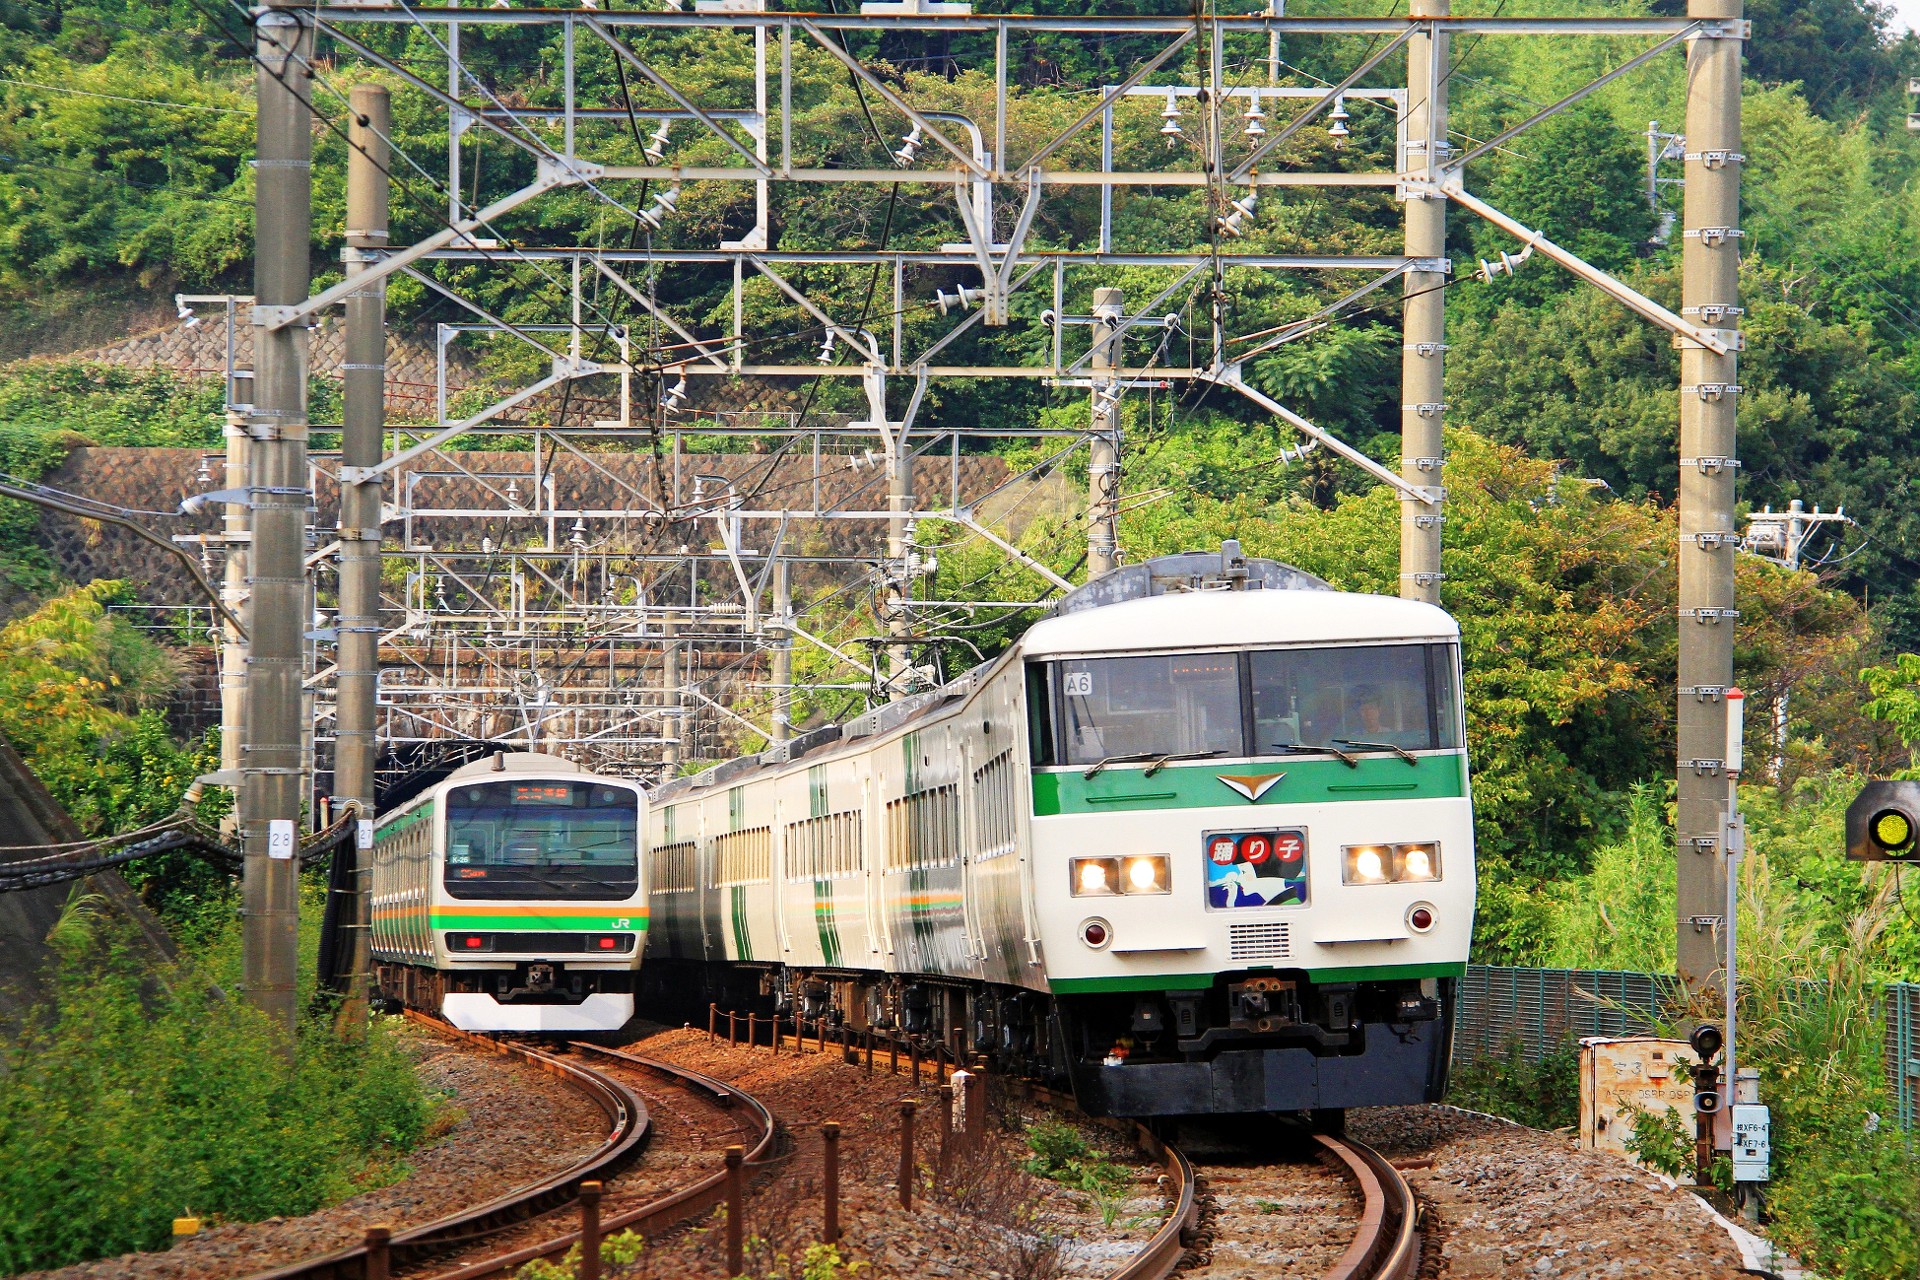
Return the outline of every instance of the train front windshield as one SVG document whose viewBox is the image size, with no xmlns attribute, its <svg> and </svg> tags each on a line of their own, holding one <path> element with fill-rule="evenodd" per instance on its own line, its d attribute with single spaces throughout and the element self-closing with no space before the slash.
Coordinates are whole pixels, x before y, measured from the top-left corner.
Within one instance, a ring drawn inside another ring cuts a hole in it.
<svg viewBox="0 0 1920 1280">
<path fill-rule="evenodd" d="M 1036 764 L 1090 765 L 1106 760 L 1176 755 L 1238 757 L 1282 755 L 1301 750 L 1445 750 L 1459 747 L 1459 706 L 1453 647 L 1445 644 L 1402 644 L 1078 659 L 1036 664 L 1032 689 Z"/>
<path fill-rule="evenodd" d="M 500 781 L 460 785 L 447 793 L 445 886 L 457 898 L 520 898 L 614 900 L 629 898 L 638 888 L 638 798 L 632 790 L 569 780 Z"/>
</svg>

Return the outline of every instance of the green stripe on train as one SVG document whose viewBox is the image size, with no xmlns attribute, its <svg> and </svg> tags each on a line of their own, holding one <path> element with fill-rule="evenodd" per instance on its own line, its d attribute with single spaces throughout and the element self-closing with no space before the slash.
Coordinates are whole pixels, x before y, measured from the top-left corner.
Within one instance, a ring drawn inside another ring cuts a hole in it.
<svg viewBox="0 0 1920 1280">
<path fill-rule="evenodd" d="M 1215 974 L 1205 973 L 1168 975 L 1127 975 L 1091 978 L 1052 978 L 1048 984 L 1055 994 L 1075 994 L 1113 992 L 1201 990 L 1211 987 Z M 1307 979 L 1312 983 L 1400 980 L 1464 976 L 1466 965 L 1462 963 L 1453 963 L 1321 969 L 1306 970 Z"/>
<path fill-rule="evenodd" d="M 650 924 L 646 916 L 573 917 L 469 915 L 454 911 L 435 910 L 430 914 L 431 927 L 438 929 L 463 929 L 498 931 L 603 932 L 618 931 L 645 932 Z"/>
<path fill-rule="evenodd" d="M 735 938 L 736 959 L 749 962 L 753 958 L 750 953 L 750 936 L 745 899 L 745 888 L 741 885 L 730 886 L 730 912 Z"/>
<path fill-rule="evenodd" d="M 376 832 L 376 839 L 386 839 L 407 829 L 418 822 L 432 817 L 435 805 L 430 802 L 401 816 L 378 828 Z"/>
<path fill-rule="evenodd" d="M 1111 767 L 1088 779 L 1080 768 L 1033 774 L 1034 815 L 1041 816 L 1205 807 L 1246 807 L 1335 802 L 1405 799 L 1458 798 L 1466 796 L 1465 755 L 1418 756 L 1414 764 L 1393 756 L 1360 758 L 1354 768 L 1335 760 L 1285 761 L 1163 768 L 1149 776 L 1144 769 Z M 1247 780 L 1255 789 L 1263 779 L 1279 775 L 1281 780 L 1261 790 L 1259 799 L 1250 803 L 1242 792 L 1220 779 L 1224 775 Z"/>
<path fill-rule="evenodd" d="M 815 879 L 814 885 L 816 925 L 825 965 L 836 967 L 840 965 L 841 947 L 835 917 L 833 894 L 833 880 Z"/>
</svg>

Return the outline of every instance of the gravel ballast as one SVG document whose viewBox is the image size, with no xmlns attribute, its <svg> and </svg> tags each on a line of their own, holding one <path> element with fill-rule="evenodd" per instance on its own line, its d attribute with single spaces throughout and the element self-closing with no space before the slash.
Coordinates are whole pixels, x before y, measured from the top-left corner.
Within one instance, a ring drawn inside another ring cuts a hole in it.
<svg viewBox="0 0 1920 1280">
<path fill-rule="evenodd" d="M 1468 1280 L 1549 1277 L 1559 1280 L 1665 1280 L 1676 1275 L 1696 1280 L 1732 1280 L 1743 1275 L 1740 1256 L 1729 1235 L 1693 1195 L 1670 1187 L 1617 1156 L 1580 1149 L 1571 1137 L 1440 1107 L 1406 1107 L 1349 1112 L 1349 1135 L 1410 1166 L 1404 1174 L 1427 1213 L 1422 1277 Z"/>
</svg>

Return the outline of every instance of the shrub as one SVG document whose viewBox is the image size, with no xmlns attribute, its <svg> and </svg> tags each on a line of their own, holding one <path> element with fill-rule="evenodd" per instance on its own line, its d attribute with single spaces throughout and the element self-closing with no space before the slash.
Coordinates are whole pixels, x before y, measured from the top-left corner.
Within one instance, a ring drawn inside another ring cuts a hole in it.
<svg viewBox="0 0 1920 1280">
<path fill-rule="evenodd" d="M 57 1003 L 0 1046 L 0 1179 L 0 1274 L 54 1266 L 166 1244 L 174 1217 L 187 1213 L 239 1220 L 308 1213 L 400 1174 L 400 1157 L 419 1140 L 431 1120 L 431 1104 L 393 1033 L 379 1025 L 350 1042 L 336 1039 L 323 1022 L 303 1027 L 291 1052 L 260 1013 L 223 993 L 190 963 L 157 975 L 144 972 L 123 952 L 89 962 L 65 960 L 57 975 Z M 63 921 L 63 947 L 73 956 L 75 921 Z"/>
<path fill-rule="evenodd" d="M 1519 1040 L 1509 1040 L 1499 1057 L 1479 1059 L 1455 1068 L 1448 1090 L 1447 1099 L 1456 1105 L 1501 1116 L 1541 1129 L 1570 1128 L 1578 1123 L 1578 1080 L 1577 1047 L 1569 1041 L 1562 1041 L 1537 1062 L 1529 1061 Z"/>
</svg>

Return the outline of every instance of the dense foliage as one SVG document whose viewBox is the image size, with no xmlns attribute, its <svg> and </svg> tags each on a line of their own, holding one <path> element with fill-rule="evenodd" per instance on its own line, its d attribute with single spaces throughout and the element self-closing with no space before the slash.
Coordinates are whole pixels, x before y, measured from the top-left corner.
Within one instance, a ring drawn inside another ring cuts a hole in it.
<svg viewBox="0 0 1920 1280">
<path fill-rule="evenodd" d="M 310 1212 L 405 1173 L 402 1157 L 426 1134 L 435 1110 L 395 1032 L 378 1023 L 364 1036 L 342 1041 L 324 1018 L 304 1028 L 291 1050 L 253 1007 L 226 995 L 216 980 L 228 981 L 217 963 L 190 963 L 157 975 L 107 947 L 110 923 L 92 918 L 88 901 L 77 896 L 52 938 L 62 952 L 55 1006 L 0 1042 L 0 1149 L 11 1153 L 0 1165 L 0 1273 L 15 1273 L 167 1244 L 175 1216 L 241 1220 Z"/>
</svg>

